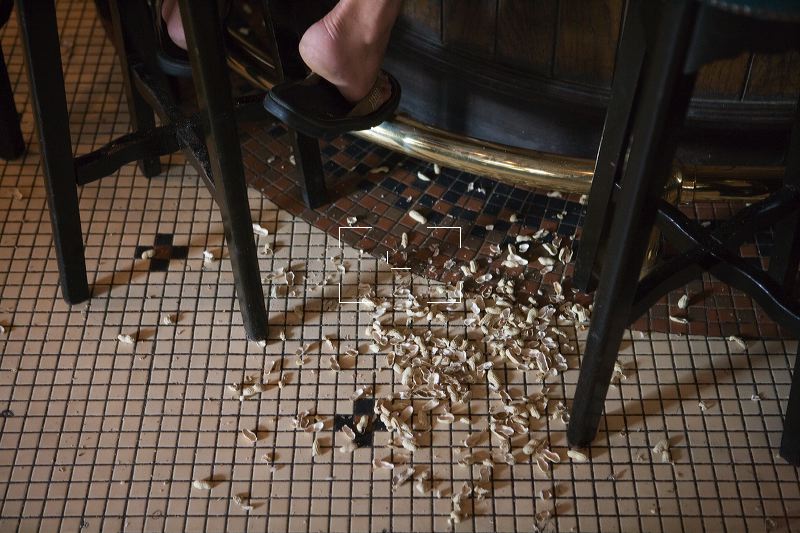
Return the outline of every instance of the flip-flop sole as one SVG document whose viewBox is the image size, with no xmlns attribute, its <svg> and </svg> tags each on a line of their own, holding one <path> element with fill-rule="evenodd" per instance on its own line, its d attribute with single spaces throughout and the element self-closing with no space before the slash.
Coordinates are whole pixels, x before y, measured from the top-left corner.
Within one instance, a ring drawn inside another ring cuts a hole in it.
<svg viewBox="0 0 800 533">
<path fill-rule="evenodd" d="M 162 72 L 170 76 L 184 78 L 192 78 L 192 72 L 191 65 L 187 57 L 185 58 L 172 55 L 165 50 L 159 49 L 156 54 L 158 65 Z"/>
<path fill-rule="evenodd" d="M 319 138 L 328 138 L 338 136 L 348 132 L 370 129 L 382 123 L 393 115 L 399 104 L 401 93 L 400 83 L 387 72 L 387 76 L 391 86 L 391 96 L 373 112 L 362 116 L 352 117 L 329 118 L 319 114 L 312 114 L 306 111 L 295 108 L 279 96 L 283 92 L 291 90 L 291 86 L 299 82 L 289 82 L 277 86 L 267 94 L 264 100 L 264 106 L 266 110 L 289 127 L 309 136 Z"/>
</svg>

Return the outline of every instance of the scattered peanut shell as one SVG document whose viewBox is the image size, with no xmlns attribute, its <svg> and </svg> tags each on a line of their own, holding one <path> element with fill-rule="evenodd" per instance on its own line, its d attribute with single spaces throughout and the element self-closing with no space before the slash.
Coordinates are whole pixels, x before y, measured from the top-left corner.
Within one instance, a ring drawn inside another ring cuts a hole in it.
<svg viewBox="0 0 800 533">
<path fill-rule="evenodd" d="M 496 391 L 500 389 L 500 382 L 499 378 L 493 369 L 487 370 L 487 378 L 490 388 Z"/>
<path fill-rule="evenodd" d="M 118 341 L 124 344 L 135 345 L 137 341 L 136 333 L 132 335 L 128 334 L 119 334 L 117 337 Z"/>
<path fill-rule="evenodd" d="M 351 396 L 351 400 L 355 401 L 359 399 L 364 396 L 368 389 L 365 387 L 358 387 Z"/>
<path fill-rule="evenodd" d="M 243 509 L 248 511 L 253 509 L 253 506 L 249 504 L 250 500 L 249 494 L 243 493 L 241 494 L 236 494 L 232 496 L 232 501 Z"/>
<path fill-rule="evenodd" d="M 464 447 L 469 448 L 476 446 L 483 440 L 486 435 L 486 431 L 481 431 L 483 432 L 474 433 L 465 438 L 463 442 Z"/>
<path fill-rule="evenodd" d="M 577 450 L 572 450 L 572 449 L 567 452 L 568 457 L 572 459 L 573 461 L 583 463 L 589 461 L 589 457 L 584 453 Z"/>
<path fill-rule="evenodd" d="M 320 455 L 321 455 L 321 445 L 319 440 L 316 436 L 312 443 L 312 447 L 311 451 L 312 457 L 316 457 Z"/>
<path fill-rule="evenodd" d="M 661 462 L 666 463 L 671 463 L 672 461 L 670 450 L 669 451 L 670 445 L 669 440 L 665 439 L 661 439 L 652 449 L 654 455 L 660 456 Z"/>
<path fill-rule="evenodd" d="M 732 342 L 736 344 L 742 349 L 746 349 L 747 345 L 744 340 L 737 336 L 732 335 L 726 338 L 727 341 Z"/>
<path fill-rule="evenodd" d="M 533 455 L 541 445 L 542 441 L 539 439 L 531 439 L 528 443 L 524 445 L 523 450 L 524 455 Z"/>
<path fill-rule="evenodd" d="M 417 211 L 412 209 L 408 213 L 411 218 L 415 221 L 421 224 L 426 224 L 427 222 L 427 218 Z"/>
<path fill-rule="evenodd" d="M 212 483 L 208 480 L 195 480 L 192 484 L 193 487 L 199 490 L 211 490 L 213 487 Z"/>
<path fill-rule="evenodd" d="M 249 429 L 245 428 L 241 430 L 241 434 L 243 438 L 252 444 L 254 444 L 258 441 L 258 437 L 256 433 Z"/>
<path fill-rule="evenodd" d="M 258 382 L 247 386 L 241 389 L 239 400 L 241 401 L 251 397 L 257 394 L 264 392 L 265 388 L 263 383 Z"/>
<path fill-rule="evenodd" d="M 388 461 L 375 458 L 372 463 L 373 469 L 378 470 L 382 469 L 391 470 L 395 468 L 394 464 Z"/>
</svg>

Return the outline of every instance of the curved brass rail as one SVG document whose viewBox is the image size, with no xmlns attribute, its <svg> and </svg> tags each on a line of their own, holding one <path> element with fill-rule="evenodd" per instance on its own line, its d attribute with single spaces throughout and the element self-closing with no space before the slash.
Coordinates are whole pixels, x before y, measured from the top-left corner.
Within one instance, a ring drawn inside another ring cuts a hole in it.
<svg viewBox="0 0 800 533">
<path fill-rule="evenodd" d="M 405 116 L 399 115 L 377 127 L 353 134 L 375 144 L 450 168 L 455 168 L 515 185 L 579 194 L 588 194 L 592 181 L 594 161 L 502 145 L 458 135 L 427 125 Z M 765 197 L 779 186 L 784 172 L 783 167 L 753 167 L 685 166 L 677 165 L 673 177 L 680 185 L 676 202 L 727 200 L 740 200 L 753 201 Z M 239 75 L 261 88 L 269 89 L 274 83 L 252 65 L 252 59 L 245 57 L 234 48 L 228 56 L 229 66 Z"/>
</svg>

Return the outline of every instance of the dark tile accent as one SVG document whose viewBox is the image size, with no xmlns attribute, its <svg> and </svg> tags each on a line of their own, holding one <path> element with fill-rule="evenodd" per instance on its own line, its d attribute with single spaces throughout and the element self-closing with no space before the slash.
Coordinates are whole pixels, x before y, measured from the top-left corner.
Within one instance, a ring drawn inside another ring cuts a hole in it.
<svg viewBox="0 0 800 533">
<path fill-rule="evenodd" d="M 461 195 L 460 193 L 452 190 L 451 190 L 447 192 L 441 197 L 446 201 L 454 204 L 460 199 Z"/>
<path fill-rule="evenodd" d="M 361 398 L 354 401 L 353 411 L 354 415 L 372 415 L 374 412 L 375 400 L 371 398 Z"/>
<path fill-rule="evenodd" d="M 364 433 L 360 433 L 356 432 L 354 442 L 358 448 L 370 446 L 369 447 L 373 446 L 374 442 L 374 429 L 367 428 Z"/>
<path fill-rule="evenodd" d="M 156 247 L 161 246 L 171 246 L 173 242 L 174 236 L 171 234 L 160 234 L 160 233 L 155 235 L 154 244 Z"/>
<path fill-rule="evenodd" d="M 427 208 L 432 208 L 436 201 L 436 198 L 427 194 L 425 194 L 419 198 L 418 201 L 419 204 Z"/>
<path fill-rule="evenodd" d="M 348 426 L 353 427 L 354 424 L 353 415 L 340 415 L 338 414 L 334 416 L 333 432 L 339 432 L 344 426 Z"/>
<path fill-rule="evenodd" d="M 152 272 L 163 272 L 167 271 L 171 260 L 183 260 L 187 258 L 188 254 L 188 246 L 173 246 L 174 235 L 170 234 L 156 234 L 153 246 L 144 246 L 140 245 L 135 248 L 134 257 L 140 259 L 143 253 L 150 250 L 154 250 L 155 254 L 149 261 L 148 270 Z"/>
<path fill-rule="evenodd" d="M 337 415 L 334 416 L 333 433 L 340 431 L 343 427 L 347 426 L 354 430 L 356 436 L 353 442 L 359 447 L 372 446 L 374 441 L 373 432 L 376 431 L 374 422 L 366 427 L 364 433 L 357 432 L 355 426 L 354 415 Z"/>
<path fill-rule="evenodd" d="M 484 238 L 486 235 L 486 231 L 485 227 L 475 225 L 470 231 L 470 235 L 481 238 Z"/>
<path fill-rule="evenodd" d="M 380 182 L 380 186 L 390 191 L 394 192 L 398 194 L 402 194 L 408 186 L 405 185 L 392 178 L 387 177 Z"/>
</svg>

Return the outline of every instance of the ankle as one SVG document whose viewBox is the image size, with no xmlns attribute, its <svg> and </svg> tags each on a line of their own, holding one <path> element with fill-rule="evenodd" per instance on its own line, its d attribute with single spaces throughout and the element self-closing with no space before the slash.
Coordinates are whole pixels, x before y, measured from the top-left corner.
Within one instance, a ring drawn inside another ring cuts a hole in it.
<svg viewBox="0 0 800 533">
<path fill-rule="evenodd" d="M 401 7 L 401 0 L 340 0 L 336 5 L 323 19 L 327 29 L 334 39 L 344 38 L 356 39 L 362 44 L 370 46 L 386 42 Z M 345 27 L 357 28 L 357 31 L 352 32 L 348 35 L 344 35 Z"/>
</svg>

